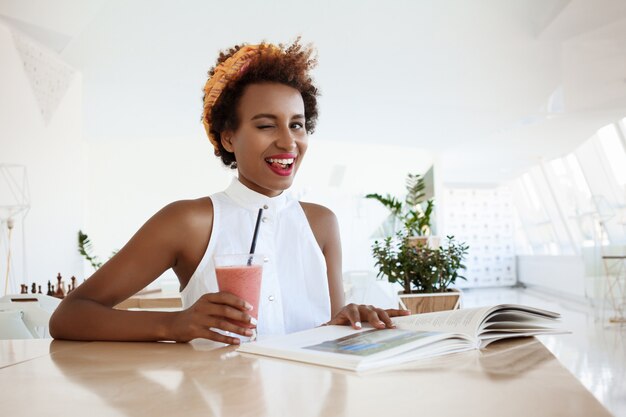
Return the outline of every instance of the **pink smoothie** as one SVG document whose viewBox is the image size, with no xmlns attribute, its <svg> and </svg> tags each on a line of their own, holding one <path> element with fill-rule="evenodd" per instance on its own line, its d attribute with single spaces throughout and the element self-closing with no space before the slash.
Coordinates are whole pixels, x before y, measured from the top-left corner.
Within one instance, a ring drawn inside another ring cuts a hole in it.
<svg viewBox="0 0 626 417">
<path fill-rule="evenodd" d="M 243 265 L 241 266 L 228 266 L 215 268 L 218 286 L 221 291 L 229 292 L 237 296 L 250 303 L 254 308 L 248 313 L 255 318 L 258 318 L 258 307 L 262 276 L 262 265 Z"/>
</svg>

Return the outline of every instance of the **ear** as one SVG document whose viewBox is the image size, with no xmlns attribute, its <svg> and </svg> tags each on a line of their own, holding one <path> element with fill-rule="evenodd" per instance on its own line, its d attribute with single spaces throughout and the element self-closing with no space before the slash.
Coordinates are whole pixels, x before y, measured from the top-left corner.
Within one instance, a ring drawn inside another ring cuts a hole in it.
<svg viewBox="0 0 626 417">
<path fill-rule="evenodd" d="M 226 151 L 233 153 L 233 151 L 234 153 L 232 139 L 233 141 L 234 132 L 230 131 L 231 130 L 227 130 L 222 132 L 220 136 L 222 145 Z"/>
</svg>

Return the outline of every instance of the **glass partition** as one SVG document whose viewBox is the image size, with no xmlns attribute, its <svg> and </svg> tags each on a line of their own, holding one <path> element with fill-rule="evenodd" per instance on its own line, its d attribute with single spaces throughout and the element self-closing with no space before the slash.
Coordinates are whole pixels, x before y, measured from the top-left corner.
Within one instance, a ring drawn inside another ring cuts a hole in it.
<svg viewBox="0 0 626 417">
<path fill-rule="evenodd" d="M 603 127 L 571 153 L 548 161 L 541 162 L 509 184 L 519 219 L 518 226 L 525 239 L 519 241 L 516 253 L 547 254 L 578 254 L 586 247 L 597 246 L 626 245 L 626 118 Z"/>
</svg>

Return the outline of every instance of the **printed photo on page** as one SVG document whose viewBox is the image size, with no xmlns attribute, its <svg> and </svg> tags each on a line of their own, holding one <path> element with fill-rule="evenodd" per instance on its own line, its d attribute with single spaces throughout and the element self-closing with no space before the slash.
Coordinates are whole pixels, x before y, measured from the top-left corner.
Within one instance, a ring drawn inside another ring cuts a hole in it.
<svg viewBox="0 0 626 417">
<path fill-rule="evenodd" d="M 355 355 L 362 356 L 368 356 L 421 339 L 437 334 L 433 332 L 420 332 L 397 329 L 388 329 L 378 330 L 374 329 L 358 333 L 333 340 L 328 341 L 315 345 L 304 347 L 304 349 L 308 349 L 329 352 Z"/>
</svg>

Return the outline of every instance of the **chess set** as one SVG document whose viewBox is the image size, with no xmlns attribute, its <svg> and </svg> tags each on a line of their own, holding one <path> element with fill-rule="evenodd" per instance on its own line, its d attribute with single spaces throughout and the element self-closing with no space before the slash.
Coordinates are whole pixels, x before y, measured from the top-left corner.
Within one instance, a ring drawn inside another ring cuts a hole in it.
<svg viewBox="0 0 626 417">
<path fill-rule="evenodd" d="M 56 278 L 57 282 L 56 286 L 49 281 L 48 280 L 47 287 L 48 287 L 46 295 L 62 299 L 68 294 L 76 288 L 76 279 L 73 275 L 70 279 L 71 283 L 67 285 L 63 279 L 63 278 L 59 272 Z M 30 293 L 35 294 L 42 294 L 42 289 L 41 285 L 37 285 L 36 283 L 32 283 Z M 27 284 L 21 284 L 21 294 L 27 294 L 29 293 Z"/>
</svg>

